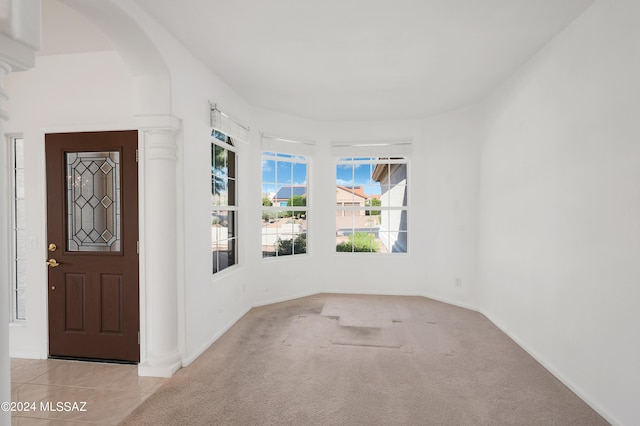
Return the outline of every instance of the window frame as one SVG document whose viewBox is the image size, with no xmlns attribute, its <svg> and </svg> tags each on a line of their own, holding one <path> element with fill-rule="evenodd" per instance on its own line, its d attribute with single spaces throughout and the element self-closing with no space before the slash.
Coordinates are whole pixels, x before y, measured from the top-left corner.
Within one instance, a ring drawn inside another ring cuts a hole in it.
<svg viewBox="0 0 640 426">
<path fill-rule="evenodd" d="M 19 292 L 23 292 L 23 299 L 26 305 L 26 283 L 21 281 L 19 277 L 20 263 L 25 263 L 27 259 L 19 257 L 18 245 L 21 244 L 26 250 L 26 244 L 25 225 L 19 226 L 18 202 L 22 201 L 24 210 L 25 197 L 24 172 L 24 137 L 20 134 L 11 134 L 7 136 L 8 140 L 9 158 L 10 163 L 8 168 L 9 172 L 10 208 L 9 220 L 10 232 L 10 260 L 9 271 L 10 275 L 9 284 L 10 286 L 11 322 L 18 323 L 23 323 L 27 321 L 27 317 L 26 312 L 20 312 L 19 303 L 20 298 Z M 18 171 L 22 169 L 22 196 L 20 197 L 18 193 Z M 19 140 L 22 147 L 21 167 L 18 166 L 18 159 L 17 146 Z M 19 230 L 23 233 L 22 241 L 20 241 Z M 23 223 L 27 219 L 23 215 L 22 219 Z"/>
<path fill-rule="evenodd" d="M 234 205 L 229 205 L 228 200 L 226 205 L 215 205 L 212 198 L 210 209 L 211 225 L 213 228 L 213 218 L 215 212 L 226 212 L 228 216 L 232 216 L 232 237 L 215 239 L 211 230 L 211 244 L 212 262 L 211 266 L 212 276 L 216 278 L 221 274 L 237 268 L 240 263 L 239 253 L 238 224 L 239 215 L 238 198 L 239 155 L 238 151 L 237 140 L 229 135 L 214 128 L 211 133 L 211 141 L 210 148 L 212 152 L 211 172 L 210 175 L 212 186 L 214 179 L 214 158 L 215 146 L 221 148 L 234 155 L 234 161 L 233 192 Z M 220 256 L 216 262 L 213 258 L 214 253 L 219 253 L 219 250 L 213 249 L 221 243 L 225 241 L 229 242 L 233 240 L 233 254 L 234 262 L 220 269 L 215 267 L 220 265 Z M 229 173 L 227 169 L 226 179 L 229 180 Z M 213 188 L 211 188 L 211 198 L 214 194 Z M 221 140 L 219 136 L 223 136 L 225 140 Z"/>
<path fill-rule="evenodd" d="M 261 165 L 266 161 L 286 162 L 291 164 L 291 183 L 284 183 L 278 188 L 279 182 L 277 169 L 276 167 L 274 182 L 265 182 L 263 179 L 263 165 L 261 168 L 261 203 L 265 196 L 264 187 L 268 184 L 273 184 L 275 189 L 274 197 L 279 192 L 282 187 L 295 187 L 304 186 L 305 190 L 305 206 L 285 206 L 275 205 L 267 206 L 261 205 L 261 221 L 264 221 L 264 213 L 275 214 L 277 218 L 280 213 L 291 212 L 304 212 L 304 219 L 306 228 L 296 235 L 300 236 L 303 235 L 305 240 L 305 248 L 303 252 L 295 252 L 295 242 L 294 231 L 292 231 L 291 248 L 292 253 L 286 254 L 280 254 L 276 248 L 273 256 L 265 256 L 265 251 L 263 250 L 265 238 L 268 238 L 269 233 L 265 234 L 261 226 L 261 248 L 263 261 L 274 261 L 279 259 L 294 258 L 300 256 L 310 256 L 309 231 L 309 211 L 311 210 L 309 193 L 310 189 L 310 179 L 311 159 L 308 155 L 295 154 L 281 150 L 270 150 L 268 151 L 263 149 L 261 155 Z M 296 163 L 305 165 L 305 185 L 295 184 L 293 176 Z M 278 231 L 274 235 L 279 236 Z M 295 196 L 292 190 L 292 197 Z"/>
<path fill-rule="evenodd" d="M 341 155 L 335 157 L 334 168 L 335 173 L 334 184 L 338 188 L 338 167 L 343 166 L 353 166 L 352 188 L 363 185 L 355 185 L 355 167 L 361 165 L 371 165 L 372 175 L 376 165 L 405 165 L 403 188 L 405 199 L 404 205 L 382 205 L 378 206 L 370 205 L 361 206 L 347 205 L 339 205 L 336 198 L 334 201 L 336 219 L 340 212 L 364 212 L 363 215 L 368 216 L 367 212 L 376 211 L 385 212 L 401 212 L 398 229 L 394 231 L 390 229 L 383 228 L 383 218 L 377 230 L 387 234 L 388 238 L 388 245 L 393 247 L 391 237 L 394 233 L 399 237 L 393 240 L 394 244 L 399 240 L 401 235 L 404 234 L 404 251 L 394 251 L 381 241 L 385 247 L 385 251 L 355 251 L 355 244 L 352 243 L 352 251 L 338 251 L 339 229 L 351 230 L 351 234 L 356 233 L 357 227 L 352 224 L 351 228 L 338 228 L 339 224 L 337 219 L 335 223 L 336 241 L 336 246 L 334 253 L 338 255 L 356 256 L 360 255 L 367 256 L 372 254 L 379 255 L 406 256 L 410 253 L 409 235 L 410 231 L 410 202 L 411 198 L 410 171 L 410 159 L 408 155 L 390 155 L 386 154 L 376 156 L 374 152 L 364 155 Z M 380 197 L 385 193 L 382 187 Z M 390 188 L 396 185 L 386 185 Z M 389 177 L 394 176 L 390 173 Z M 401 216 L 404 211 L 404 217 Z"/>
</svg>

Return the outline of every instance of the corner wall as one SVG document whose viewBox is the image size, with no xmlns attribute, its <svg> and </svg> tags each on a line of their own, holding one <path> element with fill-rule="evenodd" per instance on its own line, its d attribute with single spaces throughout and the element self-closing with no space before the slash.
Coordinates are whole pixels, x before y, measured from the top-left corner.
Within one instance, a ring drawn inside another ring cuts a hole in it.
<svg viewBox="0 0 640 426">
<path fill-rule="evenodd" d="M 477 204 L 479 185 L 479 158 L 481 142 L 481 110 L 475 106 L 418 120 L 329 123 L 325 130 L 328 146 L 333 141 L 373 141 L 409 138 L 413 141 L 408 172 L 408 253 L 387 255 L 347 255 L 335 252 L 335 219 L 333 212 L 322 217 L 324 229 L 322 251 L 322 264 L 330 265 L 330 272 L 321 289 L 326 292 L 421 295 L 468 308 L 477 309 L 476 279 L 477 253 Z M 324 184 L 317 185 L 323 192 L 324 201 L 333 207 L 335 203 L 335 178 Z M 320 175 L 335 177 L 335 164 L 330 149 Z"/>
<path fill-rule="evenodd" d="M 480 309 L 608 420 L 618 424 L 636 424 L 640 415 L 637 401 L 640 378 L 640 310 L 637 305 L 640 300 L 640 134 L 640 3 L 634 0 L 598 1 L 592 6 L 487 101 L 487 133 L 482 152 L 479 230 Z"/>
</svg>

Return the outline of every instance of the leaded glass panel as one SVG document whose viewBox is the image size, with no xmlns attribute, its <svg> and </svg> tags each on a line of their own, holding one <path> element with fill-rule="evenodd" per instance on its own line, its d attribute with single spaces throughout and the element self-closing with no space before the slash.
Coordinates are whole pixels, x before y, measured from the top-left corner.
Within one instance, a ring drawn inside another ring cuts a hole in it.
<svg viewBox="0 0 640 426">
<path fill-rule="evenodd" d="M 107 152 L 75 152 L 66 154 L 67 189 L 67 214 L 68 218 L 67 237 L 67 251 L 98 251 L 103 252 L 108 251 L 115 252 L 120 251 L 121 244 L 120 237 L 121 233 L 120 226 L 121 211 L 120 200 L 120 153 L 116 151 Z"/>
</svg>

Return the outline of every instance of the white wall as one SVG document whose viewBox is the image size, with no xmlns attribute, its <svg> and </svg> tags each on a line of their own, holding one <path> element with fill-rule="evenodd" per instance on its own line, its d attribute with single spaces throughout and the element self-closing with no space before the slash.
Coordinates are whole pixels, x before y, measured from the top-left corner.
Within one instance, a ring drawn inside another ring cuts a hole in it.
<svg viewBox="0 0 640 426">
<path fill-rule="evenodd" d="M 350 255 L 335 253 L 334 215 L 324 215 L 321 260 L 326 277 L 322 289 L 328 292 L 376 293 L 422 295 L 464 306 L 476 308 L 475 282 L 477 239 L 477 203 L 479 168 L 480 130 L 480 112 L 474 107 L 421 120 L 345 123 L 330 123 L 326 132 L 328 141 L 374 141 L 407 138 L 412 139 L 408 181 L 408 254 L 376 255 L 358 254 Z M 325 202 L 332 206 L 335 202 L 335 180 L 330 180 L 320 187 Z M 322 176 L 335 176 L 335 164 L 330 156 L 323 165 Z"/>
<path fill-rule="evenodd" d="M 249 169 L 251 139 L 238 145 L 238 196 L 239 212 L 238 225 L 240 230 L 239 243 L 239 264 L 214 276 L 212 272 L 211 237 L 211 132 L 209 112 L 209 101 L 217 103 L 223 111 L 250 125 L 250 110 L 242 100 L 214 75 L 185 51 L 177 47 L 170 50 L 169 65 L 171 70 L 174 107 L 174 114 L 182 119 L 183 127 L 179 168 L 178 192 L 182 205 L 179 221 L 184 237 L 181 249 L 184 265 L 183 279 L 185 319 L 185 361 L 190 362 L 206 348 L 251 307 L 249 292 L 246 283 L 250 282 L 247 255 L 248 243 L 247 238 L 249 193 L 252 182 L 244 176 Z"/>
<path fill-rule="evenodd" d="M 251 238 L 255 245 L 252 268 L 254 304 L 263 304 L 300 295 L 327 292 L 424 295 L 464 306 L 477 307 L 475 278 L 477 262 L 477 198 L 478 194 L 481 112 L 475 107 L 422 120 L 362 122 L 315 122 L 257 109 L 254 123 L 257 130 L 287 138 L 315 141 L 310 174 L 308 255 L 291 258 L 260 260 L 259 239 Z M 410 137 L 413 143 L 409 173 L 409 254 L 388 255 L 346 254 L 335 252 L 335 165 L 331 145 L 332 141 L 376 141 Z M 260 217 L 259 208 L 260 152 L 255 152 L 253 179 L 254 224 L 251 231 L 259 235 Z"/>
<path fill-rule="evenodd" d="M 10 97 L 6 105 L 10 118 L 5 127 L 6 133 L 23 133 L 25 140 L 25 164 L 26 254 L 27 276 L 26 305 L 27 322 L 11 324 L 10 356 L 19 357 L 47 358 L 48 352 L 47 292 L 46 245 L 46 202 L 44 146 L 44 134 L 49 132 L 124 129 L 135 129 L 131 108 L 131 78 L 117 52 L 100 52 L 74 55 L 36 56 L 36 67 L 28 71 L 11 73 L 7 76 L 5 85 Z"/>
<path fill-rule="evenodd" d="M 598 1 L 536 56 L 487 101 L 487 133 L 482 152 L 480 234 L 481 311 L 502 328 L 612 423 L 630 425 L 639 422 L 638 387 L 640 380 L 640 310 L 637 305 L 640 300 L 640 124 L 640 3 L 634 0 Z"/>
<path fill-rule="evenodd" d="M 415 251 L 414 268 L 422 269 L 426 276 L 424 292 L 426 296 L 473 308 L 478 306 L 477 289 L 478 207 L 481 138 L 482 132 L 482 111 L 475 106 L 466 109 L 436 116 L 423 121 L 422 142 L 416 146 L 414 166 L 410 171 L 416 192 L 412 194 L 415 218 L 408 218 L 417 233 L 409 244 Z"/>
<path fill-rule="evenodd" d="M 251 290 L 252 305 L 257 306 L 320 292 L 326 279 L 325 269 L 320 262 L 321 257 L 320 236 L 322 232 L 322 219 L 318 210 L 321 204 L 318 185 L 322 180 L 323 153 L 326 146 L 323 135 L 323 126 L 317 122 L 272 111 L 254 108 L 253 113 L 254 118 L 251 124 L 254 139 L 251 147 L 250 164 L 246 176 L 250 181 L 247 222 L 248 238 L 244 243 L 248 245 L 247 258 L 250 273 L 247 288 Z M 261 134 L 301 141 L 314 142 L 315 147 L 305 147 L 310 161 L 308 168 L 308 219 L 307 254 L 287 257 L 262 259 L 261 244 L 262 233 L 261 224 L 261 186 L 262 144 Z"/>
</svg>

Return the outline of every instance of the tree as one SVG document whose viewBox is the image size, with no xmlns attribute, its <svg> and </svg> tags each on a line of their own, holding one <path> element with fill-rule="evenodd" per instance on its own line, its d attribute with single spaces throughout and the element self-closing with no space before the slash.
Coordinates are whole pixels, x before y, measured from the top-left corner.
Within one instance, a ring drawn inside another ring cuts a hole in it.
<svg viewBox="0 0 640 426">
<path fill-rule="evenodd" d="M 306 196 L 300 196 L 296 195 L 291 198 L 287 201 L 287 206 L 289 207 L 293 207 L 306 206 Z"/>
<path fill-rule="evenodd" d="M 227 186 L 225 179 L 228 175 L 228 169 L 227 165 L 228 159 L 228 151 L 225 149 L 215 144 L 212 144 L 211 151 L 211 169 L 212 191 L 212 195 L 220 196 L 226 192 Z"/>
<path fill-rule="evenodd" d="M 377 198 L 374 198 L 366 200 L 365 205 L 366 206 L 381 206 L 381 200 Z M 369 210 L 365 211 L 366 216 L 367 215 L 380 215 L 380 210 Z"/>
<path fill-rule="evenodd" d="M 299 207 L 306 206 L 306 196 L 302 195 L 304 196 L 294 196 L 287 201 L 287 206 L 290 207 Z M 296 211 L 292 211 L 291 214 L 297 218 L 298 218 L 302 215 L 304 215 L 304 212 Z"/>
<path fill-rule="evenodd" d="M 273 204 L 271 200 L 267 197 L 263 197 L 262 200 L 262 206 L 272 206 Z"/>
</svg>

